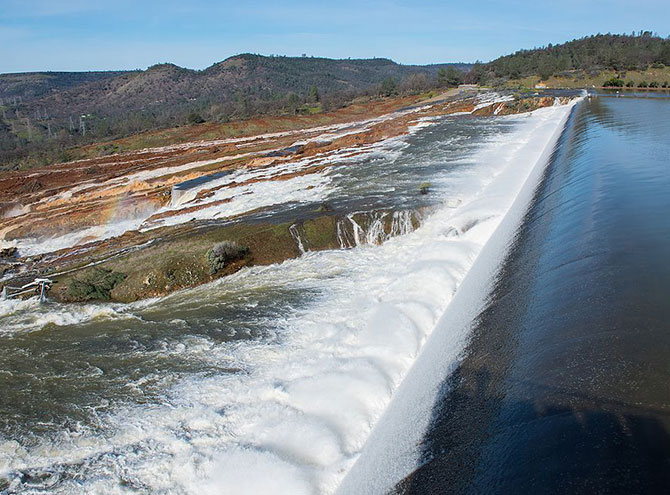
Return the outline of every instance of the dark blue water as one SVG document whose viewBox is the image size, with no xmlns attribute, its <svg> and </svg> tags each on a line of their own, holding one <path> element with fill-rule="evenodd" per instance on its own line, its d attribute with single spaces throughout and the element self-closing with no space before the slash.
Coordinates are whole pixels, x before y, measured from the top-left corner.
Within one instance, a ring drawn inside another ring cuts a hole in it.
<svg viewBox="0 0 670 495">
<path fill-rule="evenodd" d="M 464 359 L 454 374 L 444 380 L 444 393 L 434 405 L 432 423 L 423 440 L 420 467 L 397 487 L 401 493 L 670 493 L 670 98 L 619 98 L 602 95 L 579 104 L 571 118 L 482 313 Z"/>
</svg>

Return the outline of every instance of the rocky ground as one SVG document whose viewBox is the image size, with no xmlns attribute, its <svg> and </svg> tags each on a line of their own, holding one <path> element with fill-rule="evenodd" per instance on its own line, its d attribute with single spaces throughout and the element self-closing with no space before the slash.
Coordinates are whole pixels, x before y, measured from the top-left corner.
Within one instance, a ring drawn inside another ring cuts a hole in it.
<svg viewBox="0 0 670 495">
<path fill-rule="evenodd" d="M 351 157 L 382 141 L 409 133 L 412 128 L 433 117 L 451 114 L 494 116 L 524 112 L 556 103 L 553 96 L 522 97 L 461 93 L 456 91 L 431 99 L 413 97 L 371 102 L 354 112 L 343 110 L 311 122 L 305 118 L 303 128 L 268 133 L 254 132 L 258 127 L 248 126 L 249 133 L 234 137 L 223 136 L 93 158 L 22 172 L 5 173 L 0 179 L 0 258 L 0 286 L 18 287 L 42 275 L 57 281 L 49 297 L 60 301 L 111 300 L 127 302 L 160 295 L 213 280 L 250 265 L 274 263 L 300 255 L 303 251 L 353 246 L 352 212 L 333 211 L 328 205 L 316 205 L 312 210 L 304 210 L 295 218 L 257 216 L 268 204 L 249 199 L 247 208 L 227 211 L 223 206 L 249 194 L 249 184 L 263 182 L 279 184 L 302 176 L 307 180 L 333 163 L 332 157 Z M 377 243 L 399 231 L 392 211 L 379 211 L 355 219 L 362 226 L 375 220 L 377 231 L 369 240 Z M 208 255 L 214 244 L 231 240 L 243 249 L 214 271 Z M 422 212 L 416 211 L 406 225 L 418 226 Z M 211 138 L 211 129 L 202 129 Z"/>
</svg>

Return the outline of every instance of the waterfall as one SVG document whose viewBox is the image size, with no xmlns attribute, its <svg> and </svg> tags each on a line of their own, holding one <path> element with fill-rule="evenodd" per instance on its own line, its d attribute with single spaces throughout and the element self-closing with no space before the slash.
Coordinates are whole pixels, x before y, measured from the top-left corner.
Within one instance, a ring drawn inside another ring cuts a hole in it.
<svg viewBox="0 0 670 495">
<path fill-rule="evenodd" d="M 289 228 L 289 231 L 294 239 L 295 239 L 299 250 L 301 254 L 304 254 L 306 251 L 300 235 L 300 233 L 296 224 L 292 224 Z"/>
<path fill-rule="evenodd" d="M 394 237 L 409 234 L 421 225 L 422 219 L 422 210 L 384 210 L 350 213 L 344 216 L 332 217 L 327 221 L 315 220 L 306 220 L 291 224 L 288 230 L 301 254 L 311 251 L 317 251 L 327 249 L 347 249 L 367 244 L 374 245 L 379 245 Z"/>
<path fill-rule="evenodd" d="M 411 233 L 421 224 L 421 214 L 416 210 L 401 210 L 397 211 L 377 211 L 352 213 L 337 222 L 337 239 L 340 248 L 345 249 L 367 244 L 379 245 L 394 237 Z"/>
</svg>

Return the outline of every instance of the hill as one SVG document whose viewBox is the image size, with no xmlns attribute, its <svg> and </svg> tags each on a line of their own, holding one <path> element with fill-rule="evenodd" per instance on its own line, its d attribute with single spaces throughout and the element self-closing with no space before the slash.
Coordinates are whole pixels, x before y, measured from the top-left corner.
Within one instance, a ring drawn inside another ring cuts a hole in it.
<svg viewBox="0 0 670 495">
<path fill-rule="evenodd" d="M 302 101 L 308 99 L 310 88 L 315 87 L 318 94 L 325 95 L 341 92 L 358 92 L 373 89 L 385 79 L 393 77 L 398 83 L 413 74 L 434 78 L 442 65 L 424 66 L 404 66 L 387 59 L 351 60 L 338 60 L 319 58 L 268 57 L 249 54 L 243 54 L 225 60 L 202 71 L 185 69 L 172 64 L 157 64 L 144 71 L 122 74 L 116 77 L 102 79 L 47 95 L 26 105 L 26 110 L 45 108 L 56 118 L 82 114 L 108 117 L 140 111 L 152 111 L 156 120 L 161 121 L 161 113 L 171 119 L 177 109 L 196 109 L 210 118 L 219 119 L 223 117 L 247 117 L 249 114 L 289 105 L 293 93 Z"/>
<path fill-rule="evenodd" d="M 647 31 L 632 35 L 600 34 L 574 40 L 558 45 L 549 45 L 545 47 L 519 51 L 513 54 L 501 57 L 485 64 L 477 65 L 469 75 L 470 80 L 478 82 L 499 82 L 510 79 L 518 79 L 530 76 L 537 76 L 544 80 L 554 75 L 564 74 L 569 77 L 575 71 L 581 71 L 587 74 L 605 70 L 619 71 L 628 70 L 645 70 L 651 66 L 670 65 L 670 39 L 662 38 Z"/>
<path fill-rule="evenodd" d="M 312 112 L 339 106 L 357 96 L 376 94 L 385 80 L 386 94 L 424 90 L 437 85 L 437 72 L 448 68 L 466 71 L 471 67 L 467 64 L 445 64 L 422 66 L 401 65 L 387 59 L 340 60 L 309 57 L 269 57 L 242 53 L 200 71 L 187 69 L 166 63 L 153 66 L 144 71 L 73 73 L 40 73 L 0 75 L 0 111 L 0 163 L 4 168 L 63 160 L 67 158 L 65 151 L 68 147 L 88 141 L 124 136 L 148 130 L 204 121 L 221 122 L 264 114 Z"/>
<path fill-rule="evenodd" d="M 113 78 L 128 73 L 128 71 L 99 71 L 97 72 L 40 72 L 0 74 L 0 106 L 4 103 L 9 105 L 16 99 L 18 103 L 26 103 L 44 96 L 54 91 L 58 91 L 82 85 L 99 80 Z"/>
</svg>

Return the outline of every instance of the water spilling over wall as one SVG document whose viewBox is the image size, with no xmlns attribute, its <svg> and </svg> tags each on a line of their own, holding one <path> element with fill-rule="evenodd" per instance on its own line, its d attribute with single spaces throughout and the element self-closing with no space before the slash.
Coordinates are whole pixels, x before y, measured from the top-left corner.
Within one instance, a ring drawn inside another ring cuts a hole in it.
<svg viewBox="0 0 670 495">
<path fill-rule="evenodd" d="M 315 238 L 333 238 L 336 242 L 336 248 L 345 249 L 365 245 L 379 245 L 397 236 L 409 234 L 419 227 L 429 208 L 422 208 L 415 210 L 388 210 L 352 213 L 341 217 L 337 217 L 335 222 L 322 227 L 320 232 L 314 232 L 314 229 L 302 222 L 290 226 L 290 232 L 299 250 L 303 254 L 311 250 L 324 248 L 320 242 L 317 248 L 314 242 Z"/>
<path fill-rule="evenodd" d="M 329 211 L 310 221 L 296 222 L 290 233 L 268 229 L 270 235 L 287 235 L 295 252 L 301 244 L 306 255 L 268 266 L 254 266 L 210 284 L 139 303 L 34 306 L 27 301 L 3 307 L 0 369 L 12 370 L 11 375 L 0 374 L 5 400 L 0 405 L 5 423 L 0 438 L 0 490 L 66 494 L 85 492 L 116 493 L 282 493 L 298 494 L 333 493 L 360 454 L 370 434 L 479 253 L 502 220 L 569 108 L 555 107 L 527 116 L 467 128 L 469 123 L 426 127 L 411 138 L 414 145 L 390 157 L 383 152 L 356 167 L 336 171 L 356 185 L 342 196 L 374 183 L 379 198 L 393 197 L 400 207 L 382 210 L 374 207 L 346 218 Z M 431 214 L 403 205 L 420 197 L 415 188 L 429 178 L 440 200 Z M 459 336 L 447 335 L 449 352 L 441 356 L 448 362 L 459 349 Z M 388 174 L 374 181 L 359 179 L 362 172 L 377 178 L 379 169 Z M 406 443 L 397 440 L 392 449 L 402 451 Z M 355 248 L 312 251 L 323 246 Z"/>
</svg>

